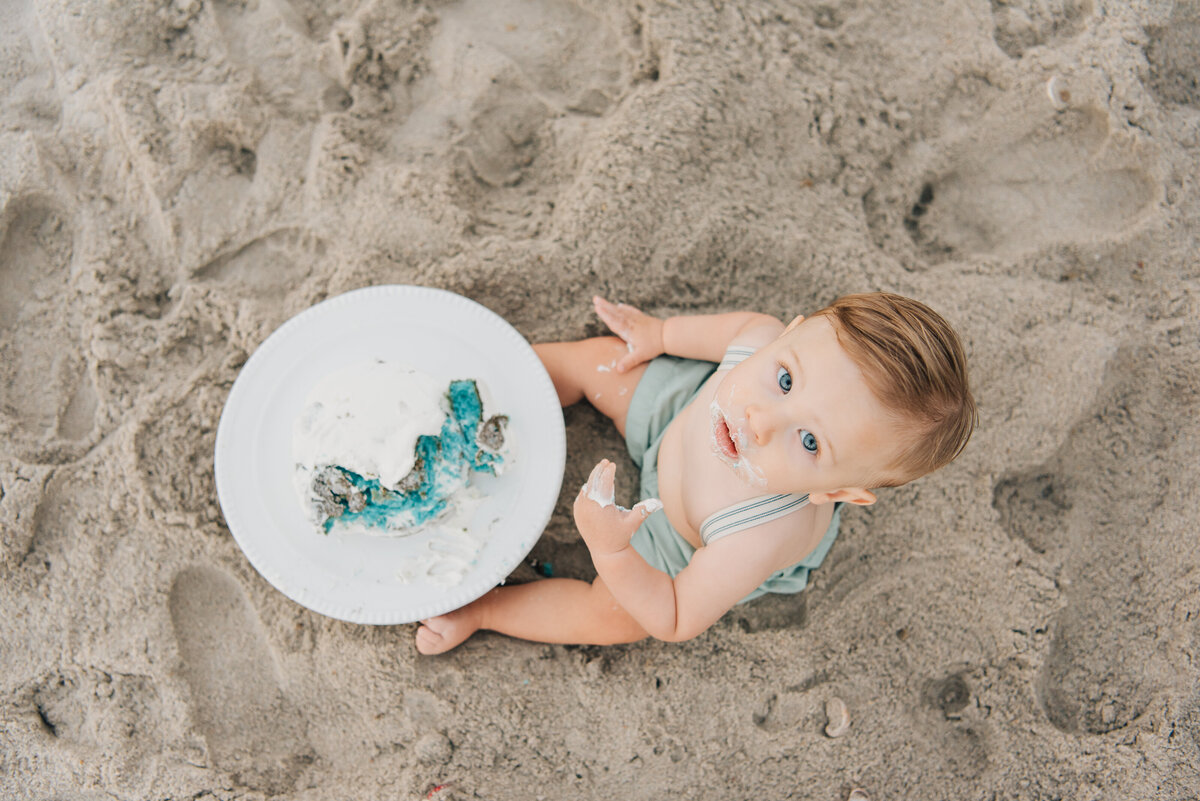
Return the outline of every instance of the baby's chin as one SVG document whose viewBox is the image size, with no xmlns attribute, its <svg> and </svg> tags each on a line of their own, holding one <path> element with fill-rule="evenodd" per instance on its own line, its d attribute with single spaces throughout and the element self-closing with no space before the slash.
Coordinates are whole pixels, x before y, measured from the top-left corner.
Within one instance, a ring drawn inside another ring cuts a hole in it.
<svg viewBox="0 0 1200 801">
<path fill-rule="evenodd" d="M 766 490 L 767 486 L 767 481 L 761 469 L 756 466 L 743 457 L 739 459 L 736 466 L 739 477 L 745 482 L 750 485 L 761 489 Z"/>
<path fill-rule="evenodd" d="M 723 452 L 714 444 L 712 449 L 714 454 L 742 481 L 751 486 L 766 490 L 767 482 L 762 470 L 751 463 L 745 457 L 732 458 Z"/>
</svg>

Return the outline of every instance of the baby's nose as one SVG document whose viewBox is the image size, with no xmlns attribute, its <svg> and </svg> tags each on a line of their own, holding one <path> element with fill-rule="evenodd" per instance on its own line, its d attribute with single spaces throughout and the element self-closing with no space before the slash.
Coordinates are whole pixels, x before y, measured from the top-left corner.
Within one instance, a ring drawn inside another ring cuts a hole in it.
<svg viewBox="0 0 1200 801">
<path fill-rule="evenodd" d="M 770 440 L 771 428 L 769 414 L 763 407 L 751 405 L 746 407 L 746 414 L 748 433 L 757 446 L 765 445 Z"/>
</svg>

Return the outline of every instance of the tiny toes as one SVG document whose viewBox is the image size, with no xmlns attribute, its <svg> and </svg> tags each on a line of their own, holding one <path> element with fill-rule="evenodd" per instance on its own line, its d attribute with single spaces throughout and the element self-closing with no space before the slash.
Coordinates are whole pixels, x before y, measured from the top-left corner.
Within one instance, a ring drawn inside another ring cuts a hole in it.
<svg viewBox="0 0 1200 801">
<path fill-rule="evenodd" d="M 430 629 L 426 626 L 422 625 L 417 631 L 416 636 L 416 643 L 418 651 L 422 653 L 429 654 L 437 652 L 437 646 L 442 639 L 440 635 Z"/>
<path fill-rule="evenodd" d="M 418 652 L 427 655 L 439 654 L 450 650 L 461 643 L 477 630 L 478 625 L 458 611 L 431 618 L 422 622 L 415 635 L 415 642 Z"/>
</svg>

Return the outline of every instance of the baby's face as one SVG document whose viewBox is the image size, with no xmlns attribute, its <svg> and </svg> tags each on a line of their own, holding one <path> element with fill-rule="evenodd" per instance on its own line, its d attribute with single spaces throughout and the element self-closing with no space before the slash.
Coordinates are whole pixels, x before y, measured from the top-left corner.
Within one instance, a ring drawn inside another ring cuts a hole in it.
<svg viewBox="0 0 1200 801">
<path fill-rule="evenodd" d="M 869 389 L 859 369 L 841 347 L 833 323 L 823 316 L 804 320 L 733 368 L 719 384 L 712 407 L 711 443 L 716 454 L 744 480 L 769 492 L 831 492 L 848 488 L 864 488 L 869 476 L 879 475 L 898 453 L 901 428 Z"/>
</svg>

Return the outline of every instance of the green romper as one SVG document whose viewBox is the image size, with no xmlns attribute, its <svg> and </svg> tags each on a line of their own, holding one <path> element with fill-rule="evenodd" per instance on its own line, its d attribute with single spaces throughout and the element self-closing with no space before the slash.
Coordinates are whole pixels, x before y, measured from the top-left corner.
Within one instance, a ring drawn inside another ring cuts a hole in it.
<svg viewBox="0 0 1200 801">
<path fill-rule="evenodd" d="M 632 459 L 641 469 L 640 498 L 659 497 L 657 459 L 660 446 L 668 424 L 695 396 L 706 380 L 717 371 L 730 369 L 753 352 L 748 348 L 731 345 L 719 366 L 711 362 L 661 356 L 651 361 L 635 389 L 626 418 L 626 444 Z M 700 534 L 706 545 L 720 538 L 785 515 L 808 504 L 808 495 L 780 494 L 760 496 L 720 510 L 704 521 Z M 652 566 L 674 577 L 688 564 L 695 550 L 670 524 L 664 511 L 658 510 L 649 516 L 632 538 L 632 546 Z M 798 563 L 774 573 L 740 602 L 744 602 L 768 593 L 797 593 L 806 586 L 809 573 L 821 564 L 837 536 L 842 504 L 838 503 L 827 531 L 815 550 Z"/>
</svg>

